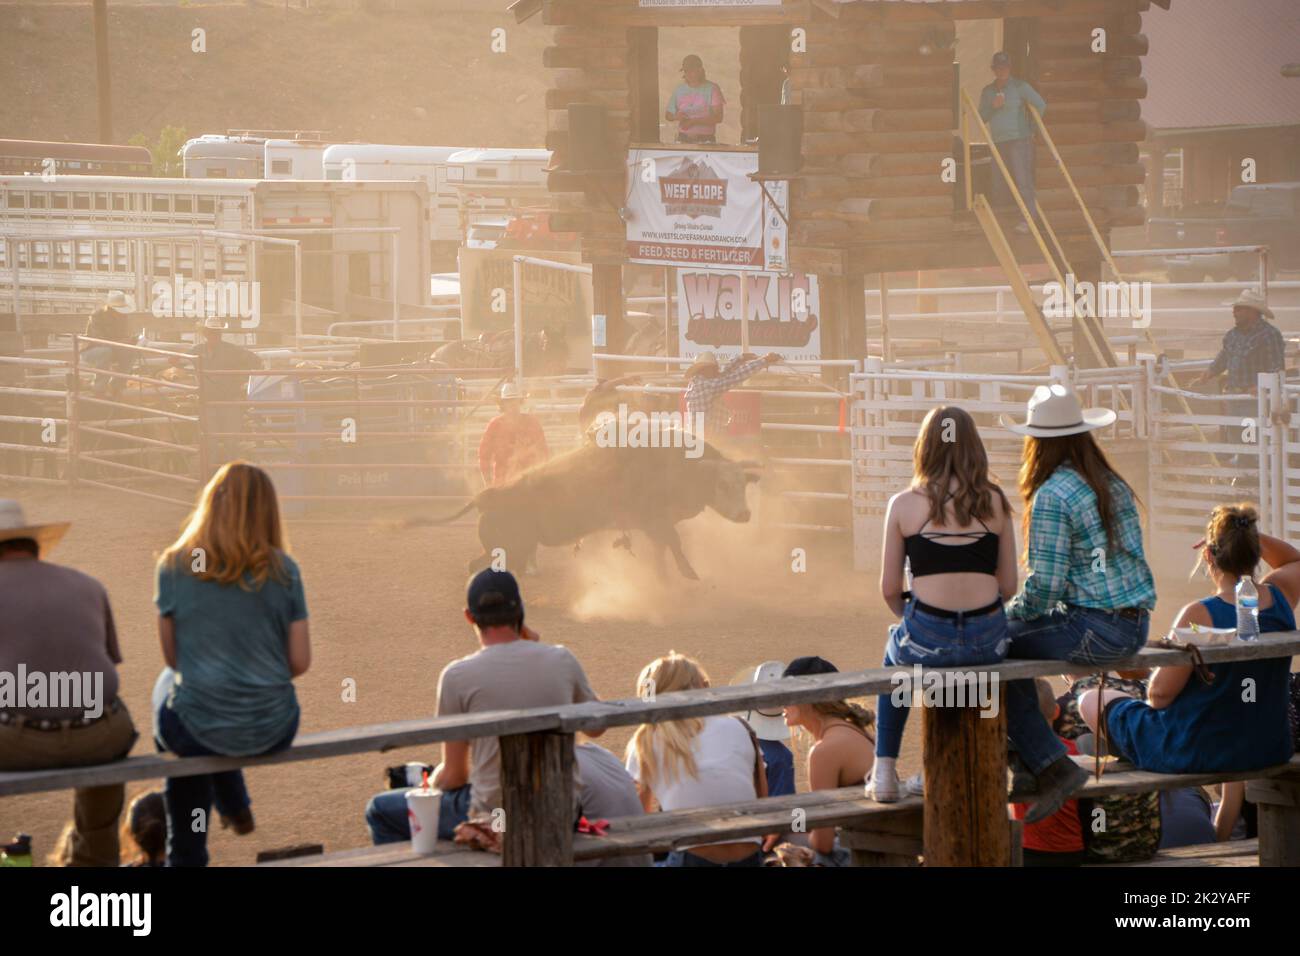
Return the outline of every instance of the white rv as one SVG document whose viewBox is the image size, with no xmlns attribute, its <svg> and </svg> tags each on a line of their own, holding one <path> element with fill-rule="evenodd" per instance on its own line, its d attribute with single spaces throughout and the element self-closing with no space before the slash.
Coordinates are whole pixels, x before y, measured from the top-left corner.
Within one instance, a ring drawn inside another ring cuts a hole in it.
<svg viewBox="0 0 1300 956">
<path fill-rule="evenodd" d="M 449 181 L 456 190 L 459 208 L 459 232 L 470 246 L 492 247 L 503 236 L 511 220 L 517 216 L 549 206 L 546 168 L 551 162 L 551 152 L 544 149 L 483 148 L 462 150 L 447 159 Z"/>
<path fill-rule="evenodd" d="M 264 142 L 261 138 L 208 134 L 189 140 L 182 149 L 183 173 L 185 178 L 259 179 L 263 178 L 264 152 Z"/>
<path fill-rule="evenodd" d="M 323 154 L 330 144 L 314 140 L 292 139 L 266 139 L 264 146 L 264 177 L 269 180 L 320 180 L 325 178 L 323 166 Z"/>
<path fill-rule="evenodd" d="M 412 146 L 384 144 L 336 144 L 328 147 L 323 154 L 324 178 L 328 180 L 376 180 L 421 181 L 429 190 L 429 224 L 435 262 L 453 263 L 461 237 L 459 224 L 457 192 L 451 182 L 449 158 L 463 151 L 463 147 Z M 463 173 L 463 169 L 457 167 L 457 173 Z"/>
</svg>

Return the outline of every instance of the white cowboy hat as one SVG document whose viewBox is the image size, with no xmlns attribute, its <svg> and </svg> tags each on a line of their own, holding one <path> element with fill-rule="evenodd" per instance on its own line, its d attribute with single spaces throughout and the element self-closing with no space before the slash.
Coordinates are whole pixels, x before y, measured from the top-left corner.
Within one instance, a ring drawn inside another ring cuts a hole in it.
<svg viewBox="0 0 1300 956">
<path fill-rule="evenodd" d="M 54 547 L 62 538 L 70 526 L 70 522 L 63 522 L 34 525 L 28 524 L 20 503 L 13 499 L 0 499 L 0 542 L 28 538 L 36 541 L 42 554 Z"/>
<path fill-rule="evenodd" d="M 1019 424 L 1005 414 L 1000 417 L 1002 425 L 1015 433 L 1039 437 L 1059 437 L 1072 435 L 1108 426 L 1116 420 L 1117 415 L 1113 410 L 1098 408 L 1083 409 L 1074 390 L 1054 382 L 1051 386 L 1038 386 L 1027 403 L 1028 417 L 1026 423 Z"/>
<path fill-rule="evenodd" d="M 785 723 L 781 706 L 776 706 L 769 710 L 749 710 L 744 717 L 760 740 L 781 741 L 790 739 L 790 729 Z M 781 661 L 766 661 L 756 668 L 749 682 L 753 683 L 781 678 L 785 667 Z"/>
<path fill-rule="evenodd" d="M 210 330 L 225 331 L 229 329 L 229 324 L 222 318 L 218 316 L 208 316 L 200 322 L 196 322 L 196 328 L 203 330 Z"/>
<path fill-rule="evenodd" d="M 1263 295 L 1253 289 L 1245 289 L 1232 304 L 1234 309 L 1239 306 L 1251 308 L 1269 319 L 1275 319 L 1274 314 Z"/>
<path fill-rule="evenodd" d="M 105 302 L 105 307 L 119 311 L 129 311 L 129 306 L 127 298 L 125 294 L 117 289 L 108 293 Z"/>
<path fill-rule="evenodd" d="M 498 397 L 500 401 L 515 400 L 522 400 L 523 396 L 516 384 L 512 383 L 507 383 L 502 386 Z"/>
<path fill-rule="evenodd" d="M 688 378 L 706 369 L 718 370 L 719 364 L 717 356 L 712 351 L 706 351 L 700 353 L 689 367 L 685 370 L 684 375 Z"/>
</svg>

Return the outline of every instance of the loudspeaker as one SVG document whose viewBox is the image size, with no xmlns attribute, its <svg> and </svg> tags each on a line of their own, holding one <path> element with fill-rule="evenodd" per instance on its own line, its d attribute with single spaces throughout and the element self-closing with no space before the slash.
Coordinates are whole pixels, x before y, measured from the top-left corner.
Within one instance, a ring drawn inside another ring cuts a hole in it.
<svg viewBox="0 0 1300 956">
<path fill-rule="evenodd" d="M 576 172 L 602 171 L 616 168 L 619 164 L 609 142 L 607 111 L 605 107 L 597 104 L 573 103 L 568 106 L 569 158 L 569 170 Z"/>
<path fill-rule="evenodd" d="M 799 172 L 802 167 L 803 114 L 801 106 L 793 105 L 763 104 L 759 108 L 759 173 L 769 175 L 775 175 Z"/>
</svg>

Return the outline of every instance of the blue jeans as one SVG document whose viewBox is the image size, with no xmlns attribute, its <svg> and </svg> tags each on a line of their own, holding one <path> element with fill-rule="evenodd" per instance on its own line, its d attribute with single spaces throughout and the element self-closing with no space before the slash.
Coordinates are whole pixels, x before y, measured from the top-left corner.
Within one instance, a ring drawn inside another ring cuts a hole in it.
<svg viewBox="0 0 1300 956">
<path fill-rule="evenodd" d="M 167 866 L 206 866 L 209 858 L 206 847 L 207 834 L 213 802 L 221 816 L 235 817 L 252 805 L 241 770 L 232 770 L 219 773 L 167 778 L 164 788 L 164 798 L 167 820 Z M 195 740 L 184 727 L 176 713 L 164 703 L 156 715 L 156 745 L 160 751 L 169 751 L 181 757 L 211 755 L 218 753 Z M 270 753 L 285 749 L 292 743 L 299 727 L 297 715 L 285 737 L 264 753 Z M 203 811 L 196 821 L 195 810 Z M 201 820 L 202 824 L 196 832 L 196 824 Z"/>
<path fill-rule="evenodd" d="M 1116 612 L 1066 605 L 1032 620 L 1011 620 L 1007 623 L 1012 641 L 1008 657 L 1012 659 L 1051 659 L 1098 667 L 1131 657 L 1146 644 L 1150 613 L 1144 613 L 1137 619 L 1122 617 Z M 1036 775 L 1065 754 L 1066 750 L 1041 713 L 1033 679 L 1008 682 L 1006 702 L 1009 736 L 1026 767 Z"/>
<path fill-rule="evenodd" d="M 891 626 L 884 656 L 885 667 L 918 664 L 925 667 L 954 667 L 998 663 L 1006 656 L 1009 643 L 1008 622 L 1001 609 L 975 617 L 945 618 L 917 609 L 913 599 L 905 605 L 903 617 L 899 623 Z M 903 706 L 896 706 L 891 693 L 878 695 L 877 714 L 878 726 L 876 753 L 878 757 L 897 758 L 911 705 L 911 694 L 906 694 Z"/>
<path fill-rule="evenodd" d="M 997 143 L 996 147 L 1012 178 L 1031 216 L 1036 216 L 1035 165 L 1035 148 L 1032 136 Z M 995 207 L 1015 207 L 1015 201 L 1005 179 L 993 163 L 990 203 Z"/>
<path fill-rule="evenodd" d="M 397 842 L 410 839 L 410 832 L 406 794 L 411 787 L 385 791 L 375 795 L 366 806 L 365 818 L 375 845 Z M 459 788 L 442 792 L 439 815 L 438 838 L 442 840 L 452 840 L 456 826 L 467 820 L 470 806 L 471 786 L 467 784 Z"/>
<path fill-rule="evenodd" d="M 662 865 L 666 867 L 705 868 L 750 868 L 763 866 L 763 854 L 756 844 L 755 854 L 740 860 L 724 863 L 717 863 L 684 850 L 672 851 Z"/>
<path fill-rule="evenodd" d="M 841 845 L 837 836 L 829 855 L 814 850 L 814 866 L 841 868 L 852 866 L 851 852 Z"/>
</svg>

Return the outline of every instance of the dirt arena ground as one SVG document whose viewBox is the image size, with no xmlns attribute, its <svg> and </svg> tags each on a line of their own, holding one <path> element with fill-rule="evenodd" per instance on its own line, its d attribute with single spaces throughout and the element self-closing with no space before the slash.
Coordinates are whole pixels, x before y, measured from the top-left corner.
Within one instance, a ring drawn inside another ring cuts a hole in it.
<svg viewBox="0 0 1300 956">
<path fill-rule="evenodd" d="M 703 580 L 659 582 L 643 542 L 636 540 L 633 556 L 610 548 L 609 539 L 590 539 L 576 556 L 566 550 L 543 550 L 541 574 L 522 579 L 529 622 L 547 641 L 567 645 L 582 662 L 597 693 L 606 698 L 632 697 L 637 670 L 670 648 L 698 657 L 717 684 L 733 682 L 762 660 L 819 653 L 846 671 L 879 665 L 890 616 L 877 595 L 875 574 L 855 574 L 840 560 L 811 548 L 806 574 L 791 571 L 791 543 L 707 515 L 681 526 L 687 551 Z M 474 634 L 462 621 L 464 562 L 478 550 L 471 527 L 392 531 L 371 520 L 337 520 L 329 522 L 290 521 L 290 545 L 304 572 L 315 656 L 310 672 L 298 681 L 303 733 L 432 715 L 438 672 L 451 660 L 476 649 Z M 154 556 L 173 539 L 184 516 L 179 509 L 123 494 L 13 484 L 0 481 L 0 497 L 19 497 L 32 521 L 71 520 L 72 528 L 51 558 L 95 576 L 109 589 L 122 645 L 121 693 L 143 734 L 134 753 L 151 752 L 149 696 L 161 664 L 152 598 Z M 436 754 L 414 749 L 257 769 L 247 773 L 258 831 L 243 839 L 218 829 L 209 837 L 213 865 L 251 864 L 257 851 L 311 841 L 333 850 L 363 845 L 369 838 L 361 813 L 370 794 L 384 787 L 383 767 L 408 760 L 436 760 Z M 49 853 L 72 809 L 70 792 L 0 799 L 0 835 L 31 832 L 38 859 Z M 1187 542 L 1164 542 L 1148 551 L 1171 559 L 1157 569 L 1162 598 L 1153 626 L 1163 630 L 1181 603 L 1205 593 L 1201 583 L 1188 583 Z M 903 768 L 919 769 L 919 725 L 913 723 L 905 740 Z M 609 732 L 600 742 L 621 755 L 629 730 Z M 343 702 L 343 682 L 356 680 L 356 702 Z M 130 784 L 127 797 L 156 785 Z M 797 745 L 801 765 L 807 743 Z"/>
</svg>

